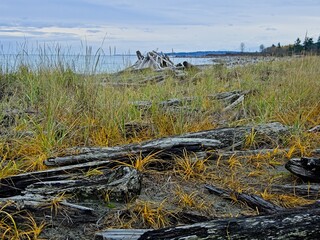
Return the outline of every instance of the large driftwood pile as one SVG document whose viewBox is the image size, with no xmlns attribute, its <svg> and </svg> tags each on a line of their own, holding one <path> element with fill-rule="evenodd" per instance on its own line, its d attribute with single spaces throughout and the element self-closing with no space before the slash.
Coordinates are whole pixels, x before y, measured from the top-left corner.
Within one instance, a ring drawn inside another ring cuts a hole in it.
<svg viewBox="0 0 320 240">
<path fill-rule="evenodd" d="M 111 81 L 111 82 L 107 80 L 103 81 L 102 85 L 107 85 L 115 87 L 139 87 L 144 86 L 147 84 L 152 84 L 161 83 L 166 80 L 169 76 L 173 76 L 177 79 L 184 79 L 188 74 L 183 70 L 190 69 L 199 69 L 199 68 L 185 61 L 181 63 L 175 65 L 170 59 L 167 55 L 154 51 L 148 52 L 143 56 L 140 51 L 137 51 L 137 61 L 131 66 L 112 75 L 116 76 L 120 76 L 124 73 L 131 72 L 139 73 L 140 72 L 149 72 L 143 70 L 151 70 L 152 74 L 148 76 L 145 74 L 138 79 L 133 80 L 126 78 L 126 82 L 116 81 Z"/>
<path fill-rule="evenodd" d="M 243 156 L 257 152 L 270 152 L 272 147 L 278 146 L 284 136 L 289 135 L 289 128 L 277 122 L 267 124 L 215 129 L 190 133 L 138 143 L 112 147 L 76 147 L 68 150 L 63 156 L 50 158 L 44 162 L 49 167 L 55 167 L 48 170 L 21 174 L 5 178 L 0 180 L 0 199 L 1 205 L 11 202 L 6 211 L 13 212 L 23 209 L 30 211 L 39 219 L 43 216 L 51 216 L 52 225 L 56 222 L 64 221 L 70 223 L 97 222 L 101 216 L 94 207 L 87 206 L 82 204 L 86 199 L 101 201 L 106 198 L 124 202 L 132 200 L 140 194 L 142 175 L 135 169 L 120 165 L 129 163 L 134 159 L 151 156 L 161 160 L 161 165 L 154 164 L 153 169 L 161 169 L 171 167 L 175 157 L 182 156 L 187 152 L 192 152 L 199 156 L 213 160 L 226 158 L 235 155 Z M 210 238 L 223 239 L 227 238 L 246 239 L 250 238 L 261 239 L 266 237 L 270 239 L 280 237 L 294 239 L 298 237 L 314 237 L 319 229 L 320 211 L 319 204 L 288 210 L 264 200 L 258 196 L 221 189 L 211 185 L 205 185 L 209 192 L 230 200 L 235 197 L 263 215 L 207 221 L 205 217 L 193 215 L 197 220 L 206 222 L 189 225 L 149 231 L 145 230 L 103 232 L 96 234 L 96 239 L 186 239 L 191 238 L 206 239 Z M 301 158 L 299 164 L 293 159 L 286 166 L 290 171 L 302 177 L 306 175 L 301 169 L 312 172 L 307 180 L 318 179 L 316 174 L 320 165 L 317 158 Z M 292 191 L 315 198 L 319 192 L 319 186 L 301 185 L 297 186 L 289 185 L 275 187 L 272 191 Z M 253 133 L 258 141 L 258 149 L 243 151 L 246 138 Z M 63 199 L 65 195 L 72 195 L 71 199 Z M 57 208 L 64 211 L 52 211 Z"/>
</svg>

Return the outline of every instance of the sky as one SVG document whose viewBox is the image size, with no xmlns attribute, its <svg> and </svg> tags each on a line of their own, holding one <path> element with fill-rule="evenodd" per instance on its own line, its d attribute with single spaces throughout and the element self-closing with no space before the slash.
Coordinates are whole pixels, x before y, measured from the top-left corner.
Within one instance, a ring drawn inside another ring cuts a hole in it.
<svg viewBox="0 0 320 240">
<path fill-rule="evenodd" d="M 134 52 L 138 50 L 144 52 L 154 50 L 169 52 L 212 50 L 240 50 L 240 45 L 243 41 L 246 51 L 258 51 L 260 45 L 268 46 L 279 43 L 283 45 L 293 43 L 299 36 L 302 40 L 306 35 L 317 40 L 320 34 L 320 0 L 211 0 L 110 0 L 0 0 L 1 13 L 0 22 L 0 47 L 3 53 L 27 46 L 32 49 L 38 46 L 58 46 L 71 49 L 83 49 L 87 46 L 92 46 L 94 50 L 100 47 L 106 51 L 112 50 L 120 54 Z"/>
</svg>

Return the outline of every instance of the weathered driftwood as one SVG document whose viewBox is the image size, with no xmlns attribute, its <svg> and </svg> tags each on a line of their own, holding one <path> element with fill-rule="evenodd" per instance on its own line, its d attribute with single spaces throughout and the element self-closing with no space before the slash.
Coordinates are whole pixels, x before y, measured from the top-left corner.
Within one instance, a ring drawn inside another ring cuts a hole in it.
<svg viewBox="0 0 320 240">
<path fill-rule="evenodd" d="M 154 239 L 174 239 L 178 240 L 193 239 L 318 239 L 320 230 L 320 204 L 318 203 L 308 208 L 300 208 L 280 211 L 270 215 L 263 215 L 247 217 L 228 218 L 221 220 L 214 220 L 206 222 L 194 224 L 148 231 L 142 234 L 139 240 Z"/>
<path fill-rule="evenodd" d="M 98 214 L 91 208 L 71 203 L 65 200 L 54 200 L 54 198 L 44 198 L 46 197 L 30 194 L 29 195 L 19 196 L 12 197 L 8 199 L 0 199 L 0 207 L 4 207 L 4 211 L 9 214 L 13 214 L 16 221 L 21 222 L 25 222 L 25 211 L 32 214 L 32 216 L 42 222 L 45 220 L 47 224 L 48 222 L 52 226 L 61 224 L 62 222 L 67 225 L 72 226 L 83 223 L 95 223 L 99 218 Z"/>
<path fill-rule="evenodd" d="M 320 125 L 318 125 L 308 130 L 308 132 L 314 132 L 312 133 L 319 132 L 320 132 Z"/>
<path fill-rule="evenodd" d="M 214 149 L 220 147 L 220 141 L 212 139 L 202 138 L 183 138 L 178 136 L 176 137 L 171 137 L 153 140 L 144 142 L 140 144 L 129 144 L 127 145 L 109 148 L 85 148 L 86 152 L 75 155 L 60 157 L 53 158 L 49 159 L 44 163 L 49 166 L 57 166 L 68 165 L 87 162 L 102 160 L 124 160 L 122 161 L 130 160 L 134 156 L 146 156 L 151 154 L 155 154 L 159 157 L 172 159 L 173 157 L 178 155 L 182 155 L 185 150 L 192 152 L 203 151 L 206 149 Z"/>
<path fill-rule="evenodd" d="M 112 229 L 102 232 L 96 233 L 94 240 L 135 240 L 139 238 L 142 234 L 148 231 L 150 231 L 150 229 Z"/>
<path fill-rule="evenodd" d="M 169 68 L 173 69 L 177 68 L 176 67 L 173 62 L 169 59 L 169 57 L 162 53 L 157 53 L 156 51 L 148 52 L 144 57 L 139 50 L 136 52 L 138 60 L 130 67 L 126 70 L 131 70 L 131 69 L 135 70 L 139 70 L 149 68 L 156 70 L 161 70 Z"/>
<path fill-rule="evenodd" d="M 249 134 L 255 134 L 255 138 L 257 142 L 261 140 L 262 147 L 266 147 L 269 145 L 278 145 L 278 144 L 282 137 L 286 136 L 289 132 L 289 128 L 277 122 L 263 124 L 255 126 L 243 126 L 232 128 L 223 128 L 192 133 L 181 134 L 181 137 L 192 138 L 201 138 L 216 139 L 221 142 L 221 148 L 224 148 L 224 150 L 233 150 L 240 149 L 243 147 L 245 140 Z"/>
<path fill-rule="evenodd" d="M 49 170 L 27 173 L 1 179 L 0 197 L 9 197 L 6 200 L 13 196 L 30 194 L 42 196 L 54 196 L 63 193 L 71 193 L 76 196 L 83 198 L 98 198 L 97 193 L 108 193 L 110 198 L 120 201 L 126 201 L 132 199 L 140 193 L 141 183 L 141 175 L 134 169 L 127 167 L 120 167 L 114 170 L 100 169 L 102 175 L 92 176 L 86 176 L 83 172 L 90 166 L 100 167 L 110 162 L 102 162 L 93 164 L 89 163 L 78 165 L 61 167 Z"/>
<path fill-rule="evenodd" d="M 263 199 L 263 198 L 260 197 L 256 195 L 251 194 L 239 193 L 234 191 L 222 189 L 211 185 L 205 185 L 205 188 L 209 190 L 210 193 L 220 196 L 226 199 L 233 200 L 236 198 L 238 202 L 239 201 L 246 204 L 248 206 L 254 210 L 256 210 L 260 213 L 265 213 L 269 214 L 278 212 L 279 211 L 284 210 L 284 208 L 283 208 Z"/>
<path fill-rule="evenodd" d="M 115 160 L 119 160 L 124 161 L 128 160 L 134 156 L 146 156 L 152 154 L 154 154 L 164 159 L 171 159 L 175 156 L 183 156 L 184 151 L 193 152 L 201 152 L 208 150 L 226 148 L 234 149 L 236 146 L 241 147 L 245 141 L 246 137 L 253 131 L 256 133 L 256 137 L 262 138 L 268 142 L 273 142 L 278 143 L 280 137 L 288 133 L 288 128 L 281 124 L 276 122 L 262 125 L 258 125 L 254 127 L 250 126 L 237 127 L 233 128 L 223 128 L 191 133 L 184 134 L 172 137 L 157 139 L 140 143 L 141 144 L 130 144 L 121 146 L 106 148 L 84 148 L 75 149 L 76 154 L 73 154 L 61 157 L 46 159 L 45 164 L 49 166 L 59 166 L 83 163 L 92 161 Z"/>
<path fill-rule="evenodd" d="M 303 180 L 305 181 L 316 182 L 320 182 L 320 158 L 303 157 L 301 158 L 294 158 L 289 160 L 285 165 L 286 169 Z"/>
<path fill-rule="evenodd" d="M 225 107 L 222 111 L 227 111 L 231 110 L 244 101 L 244 96 L 249 94 L 254 91 L 246 91 L 234 90 L 236 91 L 228 92 L 223 92 L 211 95 L 205 96 L 206 99 L 213 100 L 218 100 L 224 103 Z M 177 98 L 170 99 L 157 103 L 158 106 L 162 108 L 166 108 L 176 106 L 190 105 L 193 102 L 197 100 L 197 98 L 195 97 L 184 97 L 179 99 Z M 139 109 L 147 110 L 148 109 L 154 104 L 152 101 L 135 101 L 131 103 Z"/>
<path fill-rule="evenodd" d="M 268 191 L 272 192 L 270 193 L 285 194 L 291 194 L 296 196 L 303 197 L 309 199 L 318 199 L 320 196 L 320 185 L 316 184 L 301 184 L 297 185 L 285 184 L 283 185 L 273 185 L 268 188 Z"/>
</svg>

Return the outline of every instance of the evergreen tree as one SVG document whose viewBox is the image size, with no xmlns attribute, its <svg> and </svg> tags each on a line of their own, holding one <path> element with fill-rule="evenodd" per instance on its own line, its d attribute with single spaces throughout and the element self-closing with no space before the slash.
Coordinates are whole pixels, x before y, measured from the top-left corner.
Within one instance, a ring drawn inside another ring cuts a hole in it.
<svg viewBox="0 0 320 240">
<path fill-rule="evenodd" d="M 294 47 L 294 52 L 297 53 L 301 53 L 302 49 L 303 51 L 303 46 L 301 45 L 301 41 L 298 37 L 294 44 L 293 49 Z"/>
<path fill-rule="evenodd" d="M 303 47 L 305 51 L 311 51 L 314 43 L 313 42 L 313 38 L 306 37 L 303 44 Z"/>
</svg>

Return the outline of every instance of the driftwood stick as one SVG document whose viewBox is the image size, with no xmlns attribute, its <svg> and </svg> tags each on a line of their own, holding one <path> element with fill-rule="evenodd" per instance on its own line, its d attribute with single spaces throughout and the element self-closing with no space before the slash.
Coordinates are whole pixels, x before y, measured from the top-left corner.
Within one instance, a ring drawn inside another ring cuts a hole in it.
<svg viewBox="0 0 320 240">
<path fill-rule="evenodd" d="M 227 111 L 234 109 L 237 105 L 241 104 L 244 100 L 244 95 L 242 95 L 229 105 L 223 109 L 224 112 Z"/>
<path fill-rule="evenodd" d="M 243 193 L 240 193 L 233 191 L 223 189 L 210 185 L 205 185 L 205 188 L 209 190 L 209 192 L 222 197 L 228 199 L 232 200 L 234 196 L 238 201 L 240 201 L 246 204 L 251 208 L 254 210 L 257 210 L 262 213 L 266 213 L 271 214 L 285 209 L 283 208 L 263 199 L 263 198 L 260 197 L 256 195 L 251 195 Z"/>
</svg>

